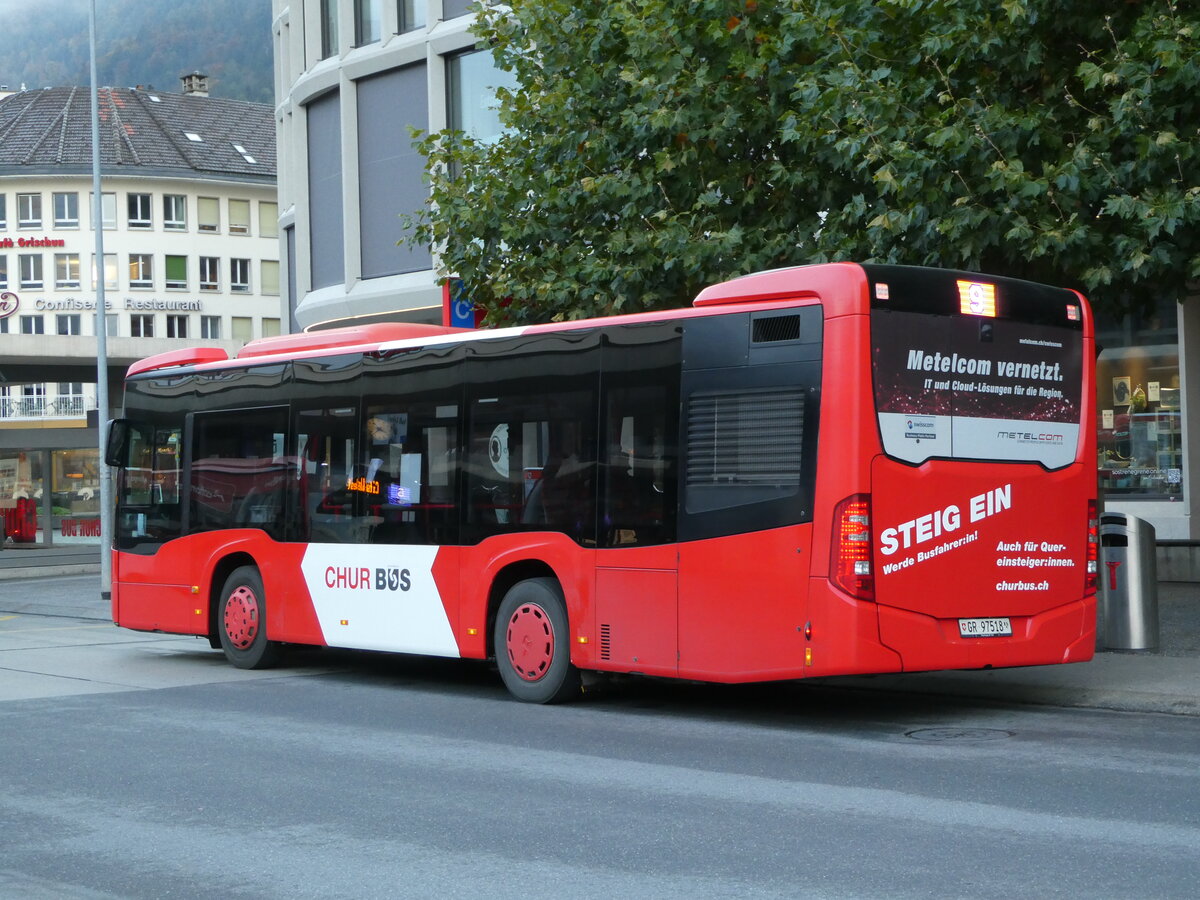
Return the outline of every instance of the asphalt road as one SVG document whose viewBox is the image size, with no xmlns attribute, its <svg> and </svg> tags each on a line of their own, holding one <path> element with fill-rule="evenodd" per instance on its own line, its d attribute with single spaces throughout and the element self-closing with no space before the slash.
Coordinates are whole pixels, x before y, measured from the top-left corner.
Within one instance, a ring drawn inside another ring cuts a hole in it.
<svg viewBox="0 0 1200 900">
<path fill-rule="evenodd" d="M 722 897 L 1191 897 L 1200 872 L 1200 723 L 1195 718 L 1002 705 L 801 685 L 726 687 L 633 680 L 601 689 L 580 703 L 552 708 L 509 701 L 494 672 L 481 664 L 355 653 L 300 651 L 273 672 L 244 672 L 225 665 L 203 640 L 129 633 L 97 621 L 19 614 L 0 618 L 0 897 Z"/>
</svg>

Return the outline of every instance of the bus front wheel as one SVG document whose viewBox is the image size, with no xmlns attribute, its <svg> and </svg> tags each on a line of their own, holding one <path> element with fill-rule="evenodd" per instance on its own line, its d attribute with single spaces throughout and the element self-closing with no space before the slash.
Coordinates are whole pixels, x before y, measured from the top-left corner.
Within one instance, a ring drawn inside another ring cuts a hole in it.
<svg viewBox="0 0 1200 900">
<path fill-rule="evenodd" d="M 281 648 L 277 642 L 267 640 L 265 621 L 265 592 L 259 571 L 254 566 L 243 566 L 233 571 L 227 579 L 222 590 L 217 620 L 217 627 L 221 648 L 230 662 L 238 668 L 253 669 L 272 667 L 279 659 Z"/>
<path fill-rule="evenodd" d="M 495 624 L 494 643 L 498 668 L 505 685 L 511 694 L 519 700 L 536 703 L 557 703 L 580 694 L 581 684 L 579 672 L 570 662 L 570 648 L 568 618 L 561 588 L 553 578 L 534 578 L 519 582 L 509 589 L 500 604 Z"/>
</svg>

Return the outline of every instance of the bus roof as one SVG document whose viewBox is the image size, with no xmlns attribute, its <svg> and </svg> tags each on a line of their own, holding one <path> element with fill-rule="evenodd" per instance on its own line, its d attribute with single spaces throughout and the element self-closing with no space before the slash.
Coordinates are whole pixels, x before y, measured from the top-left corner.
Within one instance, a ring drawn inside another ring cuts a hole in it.
<svg viewBox="0 0 1200 900">
<path fill-rule="evenodd" d="M 224 349 L 208 347 L 185 348 L 147 357 L 129 366 L 127 377 L 173 368 L 219 369 L 265 362 L 343 353 L 384 351 L 520 335 L 529 335 L 708 315 L 712 306 L 723 306 L 722 312 L 735 312 L 740 304 L 753 310 L 770 301 L 788 302 L 827 299 L 835 286 L 845 288 L 848 280 L 867 284 L 863 269 L 856 263 L 830 263 L 777 269 L 746 275 L 705 288 L 694 300 L 693 307 L 494 329 L 466 329 L 419 323 L 379 323 L 269 337 L 250 341 L 232 358 Z"/>
</svg>

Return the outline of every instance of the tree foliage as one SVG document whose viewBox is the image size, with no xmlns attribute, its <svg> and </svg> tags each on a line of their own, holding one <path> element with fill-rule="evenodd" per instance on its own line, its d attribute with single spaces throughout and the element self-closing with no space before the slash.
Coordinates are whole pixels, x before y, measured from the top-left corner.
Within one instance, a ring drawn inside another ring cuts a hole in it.
<svg viewBox="0 0 1200 900">
<path fill-rule="evenodd" d="M 421 145 L 429 160 L 432 204 L 414 220 L 410 239 L 442 247 L 444 269 L 462 277 L 471 296 L 499 320 L 563 319 L 684 304 L 705 284 L 759 269 L 838 259 L 961 267 L 1079 287 L 1116 309 L 1164 294 L 1181 298 L 1200 275 L 1199 48 L 1200 11 L 1172 0 L 1096 4 L 1090 0 L 781 0 L 769 3 L 752 0 L 514 0 L 508 8 L 482 10 L 476 34 L 518 85 L 499 94 L 506 133 L 490 144 L 449 132 L 425 136 Z"/>
</svg>

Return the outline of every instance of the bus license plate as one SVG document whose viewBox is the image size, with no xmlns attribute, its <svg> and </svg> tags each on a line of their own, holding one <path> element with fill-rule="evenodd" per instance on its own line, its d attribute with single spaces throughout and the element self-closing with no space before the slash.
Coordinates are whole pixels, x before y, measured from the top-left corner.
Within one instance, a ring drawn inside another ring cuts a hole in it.
<svg viewBox="0 0 1200 900">
<path fill-rule="evenodd" d="M 994 618 L 963 618 L 959 619 L 960 636 L 965 638 L 970 637 L 987 637 L 1012 636 L 1012 629 L 1010 619 L 1006 617 L 996 617 Z"/>
</svg>

